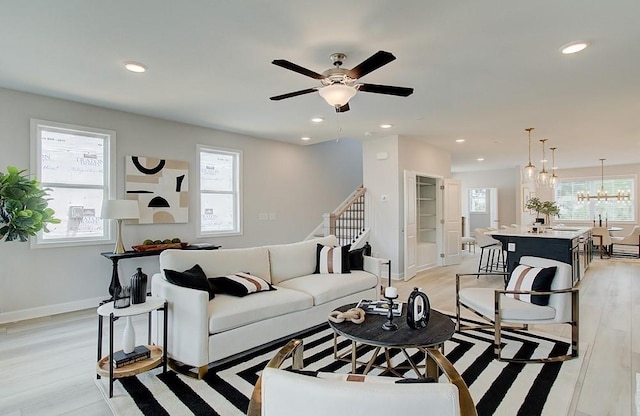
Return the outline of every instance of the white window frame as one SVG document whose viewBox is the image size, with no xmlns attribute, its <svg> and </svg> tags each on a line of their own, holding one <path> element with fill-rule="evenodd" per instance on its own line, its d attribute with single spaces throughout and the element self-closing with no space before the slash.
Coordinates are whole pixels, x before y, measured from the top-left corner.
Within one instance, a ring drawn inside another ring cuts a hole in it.
<svg viewBox="0 0 640 416">
<path fill-rule="evenodd" d="M 607 218 L 609 223 L 629 224 L 633 224 L 637 222 L 637 216 L 636 218 L 638 199 L 636 193 L 638 176 L 634 174 L 622 174 L 620 175 L 612 175 L 604 176 L 604 180 L 623 179 L 627 179 L 632 181 L 633 185 L 630 190 L 632 209 L 633 218 L 629 220 L 623 220 Z M 587 181 L 597 183 L 597 187 L 598 189 L 603 178 L 592 176 L 594 177 L 574 178 L 562 178 L 558 180 L 561 182 L 574 182 Z M 583 219 L 577 219 L 559 218 L 559 222 L 574 223 L 581 223 L 594 221 L 598 219 L 594 208 L 591 207 L 593 218 Z M 609 198 L 609 203 L 613 204 L 620 203 L 614 198 Z M 584 204 L 591 204 L 596 202 L 593 198 L 592 200 L 581 202 Z M 554 200 L 556 197 L 556 191 L 554 188 Z M 577 195 L 573 195 L 576 199 L 577 202 Z M 602 219 L 604 223 L 605 218 Z"/>
<path fill-rule="evenodd" d="M 31 144 L 30 151 L 31 162 L 30 170 L 41 183 L 44 188 L 53 186 L 64 188 L 78 187 L 90 189 L 103 189 L 103 200 L 114 199 L 117 194 L 115 185 L 116 181 L 116 131 L 37 119 L 30 119 L 30 127 Z M 103 165 L 103 186 L 91 186 L 79 184 L 63 184 L 42 182 L 42 131 L 48 129 L 69 132 L 96 138 L 103 138 L 104 142 Z M 103 218 L 103 235 L 92 237 L 69 237 L 44 240 L 42 231 L 38 232 L 36 236 L 30 239 L 30 248 L 48 248 L 115 243 L 115 223 Z M 55 212 L 54 217 L 59 218 L 66 213 Z"/>
<path fill-rule="evenodd" d="M 474 189 L 470 189 L 468 194 L 469 196 L 469 211 L 470 213 L 481 214 L 485 214 L 489 211 L 487 209 L 488 203 L 487 201 L 489 197 L 489 193 L 487 188 L 472 188 Z M 483 191 L 484 193 L 484 210 L 477 210 L 473 208 L 474 206 L 474 196 L 472 195 L 473 191 Z"/>
<path fill-rule="evenodd" d="M 242 171 L 243 155 L 242 150 L 225 148 L 199 144 L 197 147 L 197 166 L 198 196 L 197 200 L 198 212 L 197 230 L 196 237 L 201 238 L 239 235 L 243 235 L 242 200 Z M 204 152 L 231 155 L 234 157 L 234 180 L 232 192 L 212 191 L 203 191 L 201 185 L 201 174 L 202 170 L 201 163 L 201 154 Z M 230 231 L 202 231 L 202 209 L 201 202 L 203 193 L 222 194 L 230 194 L 234 196 L 234 230 Z"/>
</svg>

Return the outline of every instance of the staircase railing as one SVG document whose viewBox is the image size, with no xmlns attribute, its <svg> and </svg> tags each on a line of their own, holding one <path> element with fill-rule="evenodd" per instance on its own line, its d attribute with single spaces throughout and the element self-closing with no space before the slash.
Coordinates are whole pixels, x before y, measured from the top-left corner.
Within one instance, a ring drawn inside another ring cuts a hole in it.
<svg viewBox="0 0 640 416">
<path fill-rule="evenodd" d="M 352 244 L 352 248 L 360 247 L 365 244 L 365 239 L 368 235 L 368 229 L 365 228 L 365 193 L 366 189 L 361 185 L 331 213 L 323 214 L 323 222 L 306 238 L 308 239 L 320 236 L 324 236 L 332 234 L 336 236 L 340 245 Z"/>
<path fill-rule="evenodd" d="M 340 244 L 340 245 L 353 244 L 357 241 L 359 236 L 365 231 L 365 187 L 359 186 L 344 204 L 333 212 L 325 216 L 325 235 L 335 234 Z"/>
</svg>

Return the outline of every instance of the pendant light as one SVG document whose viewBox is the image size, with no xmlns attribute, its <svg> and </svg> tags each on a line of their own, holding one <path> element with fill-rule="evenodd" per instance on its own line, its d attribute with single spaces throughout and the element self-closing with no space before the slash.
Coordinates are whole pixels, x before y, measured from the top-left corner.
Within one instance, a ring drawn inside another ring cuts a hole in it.
<svg viewBox="0 0 640 416">
<path fill-rule="evenodd" d="M 552 152 L 552 174 L 550 180 L 550 186 L 554 188 L 557 183 L 558 179 L 558 177 L 556 174 L 556 170 L 557 168 L 555 164 L 555 151 L 558 147 L 549 147 Z"/>
<path fill-rule="evenodd" d="M 545 138 L 546 139 L 542 139 L 538 140 L 542 143 L 542 170 L 538 173 L 537 178 L 537 184 L 542 187 L 549 186 L 550 176 L 548 172 L 546 171 L 545 164 L 546 161 L 545 156 L 545 142 L 548 140 Z"/>
<path fill-rule="evenodd" d="M 523 172 L 523 177 L 525 181 L 532 182 L 535 178 L 535 166 L 531 162 L 531 132 L 535 128 L 527 128 L 524 130 L 528 132 L 528 164 L 524 167 Z"/>
</svg>

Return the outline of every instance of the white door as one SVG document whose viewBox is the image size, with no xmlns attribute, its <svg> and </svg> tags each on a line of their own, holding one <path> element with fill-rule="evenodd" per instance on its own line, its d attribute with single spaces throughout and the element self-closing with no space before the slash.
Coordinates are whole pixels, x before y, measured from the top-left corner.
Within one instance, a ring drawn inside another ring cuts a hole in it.
<svg viewBox="0 0 640 416">
<path fill-rule="evenodd" d="M 443 225 L 442 264 L 444 266 L 460 264 L 462 260 L 461 249 L 462 206 L 461 199 L 461 181 L 450 179 L 444 179 L 443 202 L 443 210 L 442 221 Z"/>
<path fill-rule="evenodd" d="M 404 170 L 404 230 L 405 234 L 404 243 L 404 281 L 408 280 L 416 275 L 417 241 L 417 227 L 416 204 L 416 173 Z"/>
<path fill-rule="evenodd" d="M 497 188 L 489 188 L 490 201 L 489 202 L 489 208 L 491 220 L 491 227 L 498 229 L 500 228 L 498 210 L 498 192 Z"/>
</svg>

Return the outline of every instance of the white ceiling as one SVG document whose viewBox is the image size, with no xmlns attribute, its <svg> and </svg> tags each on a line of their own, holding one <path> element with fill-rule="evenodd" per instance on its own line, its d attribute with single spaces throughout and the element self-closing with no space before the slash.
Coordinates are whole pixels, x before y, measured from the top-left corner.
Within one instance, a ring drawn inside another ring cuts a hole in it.
<svg viewBox="0 0 640 416">
<path fill-rule="evenodd" d="M 538 138 L 548 138 L 547 147 L 556 146 L 556 164 L 561 168 L 599 165 L 602 156 L 608 165 L 640 163 L 640 48 L 640 1 L 636 0 L 450 0 L 361 0 L 357 1 L 257 0 L 55 0 L 0 0 L 0 86 L 254 136 L 306 145 L 343 137 L 363 139 L 394 134 L 417 136 L 452 153 L 453 171 L 511 167 L 527 163 L 527 136 L 524 128 L 533 126 L 533 163 L 540 166 L 541 148 Z M 337 51 L 349 55 L 343 66 L 350 69 L 380 49 L 394 53 L 397 60 L 363 77 L 361 82 L 414 87 L 415 93 L 407 98 L 359 92 L 350 102 L 352 111 L 338 115 L 317 93 L 271 102 L 268 97 L 319 85 L 315 80 L 270 64 L 273 59 L 285 59 L 319 73 L 332 66 L 328 55 Z M 591 46 L 579 54 L 564 56 L 558 50 L 563 44 L 585 39 Z M 121 67 L 126 60 L 140 61 L 150 68 L 144 75 L 129 73 Z M 316 125 L 309 120 L 315 116 L 324 117 L 325 122 Z M 394 124 L 391 130 L 380 130 L 380 123 Z M 300 142 L 302 136 L 312 137 L 311 142 Z M 459 137 L 467 140 L 462 144 L 454 143 Z"/>
</svg>

